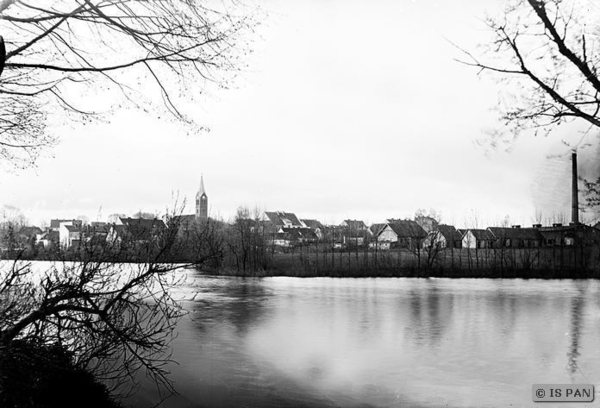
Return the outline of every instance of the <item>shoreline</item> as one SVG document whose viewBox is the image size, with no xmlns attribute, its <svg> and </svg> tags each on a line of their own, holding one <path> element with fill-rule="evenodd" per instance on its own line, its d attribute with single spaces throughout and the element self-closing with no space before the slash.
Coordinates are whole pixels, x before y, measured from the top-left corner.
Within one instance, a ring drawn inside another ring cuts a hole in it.
<svg viewBox="0 0 600 408">
<path fill-rule="evenodd" d="M 212 276 L 249 277 L 259 278 L 268 277 L 323 278 L 354 278 L 358 279 L 373 278 L 410 278 L 423 279 L 434 278 L 457 279 L 515 279 L 566 280 L 571 279 L 575 280 L 600 279 L 600 270 L 574 270 L 570 269 L 558 270 L 532 270 L 526 271 L 520 270 L 508 271 L 483 269 L 461 270 L 432 270 L 424 269 L 382 270 L 376 271 L 372 270 L 346 271 L 297 271 L 261 270 L 244 272 L 229 268 L 223 268 L 219 270 L 206 270 L 194 268 L 203 275 Z"/>
</svg>

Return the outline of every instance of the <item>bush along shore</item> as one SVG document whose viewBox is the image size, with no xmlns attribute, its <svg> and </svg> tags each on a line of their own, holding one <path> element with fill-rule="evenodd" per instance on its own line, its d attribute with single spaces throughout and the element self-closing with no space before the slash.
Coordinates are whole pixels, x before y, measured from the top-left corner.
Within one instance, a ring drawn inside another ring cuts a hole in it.
<svg viewBox="0 0 600 408">
<path fill-rule="evenodd" d="M 484 278 L 562 279 L 600 279 L 600 251 L 596 248 L 565 247 L 561 248 L 483 249 L 440 249 L 434 254 L 426 250 L 395 249 L 380 251 L 363 249 L 318 251 L 315 246 L 299 248 L 293 251 L 265 253 L 262 257 L 249 256 L 244 262 L 234 257 L 225 260 L 220 268 L 202 269 L 204 273 L 219 275 L 264 277 L 269 276 L 313 277 L 403 277 Z"/>
</svg>

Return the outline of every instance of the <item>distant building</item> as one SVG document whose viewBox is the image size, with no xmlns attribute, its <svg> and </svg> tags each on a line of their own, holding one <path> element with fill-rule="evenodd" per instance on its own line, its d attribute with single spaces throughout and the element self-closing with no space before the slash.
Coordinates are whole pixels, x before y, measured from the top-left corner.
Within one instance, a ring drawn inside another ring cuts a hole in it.
<svg viewBox="0 0 600 408">
<path fill-rule="evenodd" d="M 342 242 L 344 246 L 352 245 L 355 246 L 360 246 L 364 244 L 366 240 L 366 238 L 370 236 L 369 230 L 366 224 L 361 220 L 348 220 L 343 221 L 340 225 L 342 236 Z"/>
<path fill-rule="evenodd" d="M 462 248 L 467 248 L 471 249 L 480 248 L 490 248 L 495 238 L 487 229 L 467 229 L 464 233 L 462 237 Z"/>
<path fill-rule="evenodd" d="M 200 187 L 196 195 L 196 220 L 200 221 L 208 219 L 208 197 L 204 185 L 203 179 L 203 175 L 201 175 Z"/>
<path fill-rule="evenodd" d="M 81 220 L 71 219 L 52 219 L 50 223 L 50 230 L 58 232 L 62 223 L 66 223 L 66 225 L 70 225 L 82 227 L 82 222 Z"/>
<path fill-rule="evenodd" d="M 506 227 L 489 227 L 488 230 L 493 236 L 493 247 L 498 248 L 524 248 L 539 247 L 542 239 L 540 232 L 535 228 L 523 228 L 519 225 L 516 225 L 510 228 Z"/>
<path fill-rule="evenodd" d="M 299 228 L 286 227 L 281 229 L 281 231 L 269 235 L 267 239 L 269 240 L 271 244 L 277 247 L 288 248 L 298 244 L 307 244 L 317 242 L 318 238 L 315 232 L 310 228 L 305 227 Z"/>
<path fill-rule="evenodd" d="M 369 229 L 368 228 L 365 223 L 361 220 L 344 220 L 340 225 L 341 227 L 349 229 L 355 231 L 366 231 Z"/>
<path fill-rule="evenodd" d="M 195 197 L 195 214 L 189 214 L 174 216 L 172 221 L 178 226 L 180 234 L 188 233 L 201 223 L 205 223 L 209 220 L 208 215 L 208 195 L 207 195 L 203 180 L 203 175 L 201 175 L 200 185 Z"/>
<path fill-rule="evenodd" d="M 546 247 L 563 246 L 592 246 L 600 243 L 600 231 L 598 228 L 589 226 L 582 224 L 577 224 L 571 223 L 568 225 L 563 225 L 559 223 L 556 223 L 551 226 L 542 227 L 541 225 L 536 226 L 541 238 L 541 245 Z"/>
<path fill-rule="evenodd" d="M 381 231 L 388 225 L 385 223 L 373 223 L 369 228 L 369 233 L 371 237 L 369 245 L 369 248 L 376 249 L 390 249 L 390 241 L 382 241 L 382 236 L 380 236 Z"/>
<path fill-rule="evenodd" d="M 93 245 L 102 245 L 106 242 L 108 234 L 110 231 L 111 225 L 107 223 L 103 222 L 92 222 L 91 224 L 83 228 L 82 229 L 82 240 Z"/>
<path fill-rule="evenodd" d="M 462 237 L 458 230 L 454 226 L 448 225 L 440 224 L 436 226 L 435 230 L 430 231 L 427 236 L 423 243 L 423 247 L 428 247 L 432 244 L 437 246 L 440 248 L 462 248 Z"/>
<path fill-rule="evenodd" d="M 322 223 L 316 220 L 312 219 L 301 219 L 300 221 L 314 232 L 319 239 L 322 239 L 324 235 L 325 231 L 325 229 Z"/>
<path fill-rule="evenodd" d="M 422 246 L 422 242 L 427 236 L 427 234 L 423 228 L 417 223 L 411 220 L 404 220 L 390 219 L 383 229 L 378 233 L 377 240 L 380 242 L 388 242 L 402 248 L 414 248 Z"/>
<path fill-rule="evenodd" d="M 60 247 L 63 249 L 68 249 L 72 247 L 76 246 L 80 243 L 81 239 L 81 224 L 79 223 L 73 224 L 68 221 L 60 223 L 59 232 Z"/>
<path fill-rule="evenodd" d="M 294 213 L 282 212 L 284 211 L 268 212 L 268 211 L 264 213 L 266 217 L 271 228 L 278 231 L 282 228 L 305 228 L 306 226 Z"/>
<path fill-rule="evenodd" d="M 150 243 L 157 240 L 158 238 L 167 228 L 164 222 L 158 219 L 128 218 L 119 218 L 119 224 L 112 225 L 107 233 L 106 242 L 113 245 L 120 244 L 123 242 L 134 244 L 141 244 Z"/>
</svg>

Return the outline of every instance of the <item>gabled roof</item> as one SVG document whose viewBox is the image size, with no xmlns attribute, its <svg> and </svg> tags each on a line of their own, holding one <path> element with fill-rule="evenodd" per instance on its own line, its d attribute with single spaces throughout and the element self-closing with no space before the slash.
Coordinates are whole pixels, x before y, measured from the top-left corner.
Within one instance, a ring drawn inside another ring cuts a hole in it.
<svg viewBox="0 0 600 408">
<path fill-rule="evenodd" d="M 345 223 L 348 228 L 355 230 L 366 230 L 367 228 L 366 224 L 361 220 L 351 220 L 347 219 L 349 220 L 344 220 L 343 223 Z"/>
<path fill-rule="evenodd" d="M 65 225 L 65 228 L 70 232 L 81 232 L 81 228 L 79 226 L 69 225 Z"/>
<path fill-rule="evenodd" d="M 462 239 L 461 235 L 455 227 L 450 225 L 440 224 L 435 228 L 438 232 L 444 236 L 447 241 L 459 241 Z"/>
<path fill-rule="evenodd" d="M 540 234 L 538 230 L 534 228 L 518 228 L 496 227 L 489 227 L 488 229 L 493 235 L 497 239 L 516 239 L 534 241 L 538 240 L 541 238 Z"/>
<path fill-rule="evenodd" d="M 304 227 L 304 226 L 297 216 L 293 213 L 290 213 L 278 211 L 276 212 L 265 212 L 265 214 L 268 218 L 270 222 L 276 226 L 283 226 Z"/>
<path fill-rule="evenodd" d="M 392 220 L 394 221 L 387 224 L 395 232 L 398 237 L 409 238 L 424 238 L 427 236 L 427 232 L 417 223 L 411 220 Z"/>
<path fill-rule="evenodd" d="M 469 231 L 472 233 L 476 240 L 489 240 L 494 239 L 493 233 L 492 235 L 491 232 L 486 229 L 467 229 L 463 232 L 468 233 Z"/>
<path fill-rule="evenodd" d="M 82 221 L 81 220 L 71 219 L 52 219 L 50 223 L 50 228 L 57 229 L 55 228 L 59 228 L 61 223 L 66 222 L 72 222 L 73 225 L 81 225 L 82 223 Z"/>
<path fill-rule="evenodd" d="M 317 220 L 311 219 L 302 219 L 301 222 L 302 222 L 309 228 L 315 229 L 319 229 L 324 230 L 324 225 Z"/>
<path fill-rule="evenodd" d="M 147 238 L 154 232 L 166 229 L 166 225 L 162 220 L 156 219 L 130 218 L 120 218 L 121 221 L 131 235 L 136 238 Z"/>
<path fill-rule="evenodd" d="M 166 228 L 165 224 L 162 220 L 158 219 L 130 218 L 120 218 L 122 224 L 131 227 L 139 226 L 149 228 Z"/>
</svg>

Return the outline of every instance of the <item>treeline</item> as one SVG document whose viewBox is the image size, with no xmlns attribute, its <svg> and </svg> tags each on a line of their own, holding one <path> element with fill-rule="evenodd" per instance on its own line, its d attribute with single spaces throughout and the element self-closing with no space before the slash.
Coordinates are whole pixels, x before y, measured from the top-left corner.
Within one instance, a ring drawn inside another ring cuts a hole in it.
<svg viewBox="0 0 600 408">
<path fill-rule="evenodd" d="M 367 233 L 359 240 L 344 239 L 339 230 L 326 234 L 314 241 L 297 240 L 285 246 L 277 244 L 276 234 L 260 216 L 260 212 L 240 208 L 231 223 L 210 219 L 200 222 L 183 223 L 177 216 L 167 217 L 165 228 L 145 237 L 123 235 L 117 242 L 109 242 L 105 239 L 91 239 L 67 250 L 23 250 L 14 245 L 4 252 L 4 256 L 13 259 L 17 257 L 44 260 L 103 260 L 113 262 L 144 262 L 148 259 L 164 262 L 192 263 L 203 258 L 202 269 L 207 272 L 243 276 L 266 276 L 275 275 L 298 276 L 333 276 L 337 277 L 394 276 L 485 277 L 501 278 L 506 277 L 575 278 L 600 277 L 600 251 L 598 246 L 568 245 L 557 245 L 550 247 L 508 248 L 444 248 L 430 240 L 426 241 L 417 237 L 401 248 L 375 242 Z"/>
<path fill-rule="evenodd" d="M 377 251 L 373 249 L 361 248 L 334 250 L 320 249 L 318 245 L 302 246 L 286 253 L 275 253 L 271 261 L 272 268 L 262 271 L 247 271 L 247 274 L 254 274 L 258 276 L 272 276 L 276 275 L 306 277 L 440 277 L 475 278 L 600 278 L 600 251 L 596 248 L 583 248 L 583 255 L 579 252 L 582 248 L 558 248 L 485 249 L 481 250 L 462 248 L 446 248 L 438 251 L 434 260 L 428 259 L 427 249 L 414 250 L 401 248 Z"/>
</svg>

